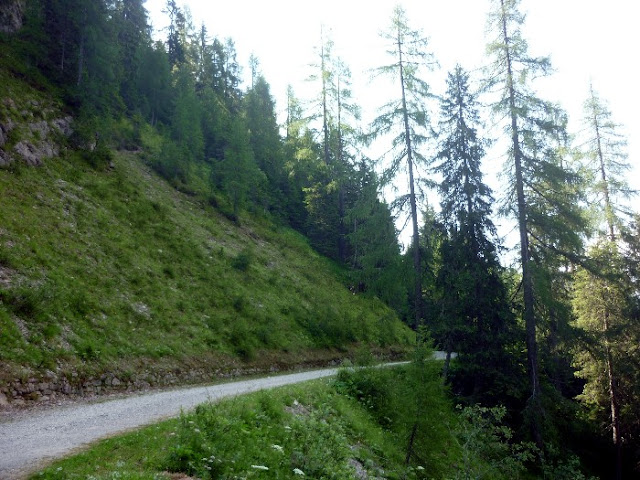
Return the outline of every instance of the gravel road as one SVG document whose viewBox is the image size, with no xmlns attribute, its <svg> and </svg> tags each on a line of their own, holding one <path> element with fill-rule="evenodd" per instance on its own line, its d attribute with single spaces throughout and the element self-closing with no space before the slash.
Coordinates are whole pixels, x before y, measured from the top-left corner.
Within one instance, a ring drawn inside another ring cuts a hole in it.
<svg viewBox="0 0 640 480">
<path fill-rule="evenodd" d="M 99 439 L 141 426 L 179 415 L 182 410 L 189 410 L 202 403 L 223 398 L 334 375 L 338 369 L 332 368 L 221 384 L 144 394 L 114 400 L 49 409 L 24 412 L 8 420 L 0 420 L 0 480 L 10 480 L 22 478 L 55 458 L 60 457 Z"/>
<path fill-rule="evenodd" d="M 338 369 L 331 368 L 208 386 L 195 387 L 129 396 L 125 398 L 46 409 L 39 409 L 22 412 L 5 419 L 0 418 L 0 480 L 11 480 L 23 478 L 56 458 L 66 455 L 99 439 L 179 415 L 182 410 L 189 410 L 202 403 L 256 391 L 335 375 Z M 435 358 L 443 358 L 442 352 L 435 352 Z"/>
</svg>

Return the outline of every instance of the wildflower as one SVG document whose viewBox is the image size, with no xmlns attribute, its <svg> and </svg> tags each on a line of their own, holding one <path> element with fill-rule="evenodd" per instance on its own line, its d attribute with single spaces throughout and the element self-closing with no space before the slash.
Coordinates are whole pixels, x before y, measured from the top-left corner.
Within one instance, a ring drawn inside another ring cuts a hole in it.
<svg viewBox="0 0 640 480">
<path fill-rule="evenodd" d="M 293 472 L 296 475 L 303 476 L 306 474 L 303 471 L 298 468 L 295 468 L 294 467 Z"/>
<path fill-rule="evenodd" d="M 424 471 L 425 470 L 423 466 L 418 466 L 417 465 L 416 470 L 420 471 Z"/>
<path fill-rule="evenodd" d="M 284 452 L 284 448 L 281 446 L 273 443 L 272 448 L 275 450 L 282 453 Z"/>
<path fill-rule="evenodd" d="M 290 431 L 293 429 L 289 426 L 285 426 L 284 428 L 286 431 Z"/>
<path fill-rule="evenodd" d="M 194 430 L 195 433 L 200 433 L 200 429 L 196 428 Z"/>
<path fill-rule="evenodd" d="M 263 465 L 252 465 L 251 467 L 258 470 L 268 471 L 269 469 L 269 468 Z"/>
</svg>

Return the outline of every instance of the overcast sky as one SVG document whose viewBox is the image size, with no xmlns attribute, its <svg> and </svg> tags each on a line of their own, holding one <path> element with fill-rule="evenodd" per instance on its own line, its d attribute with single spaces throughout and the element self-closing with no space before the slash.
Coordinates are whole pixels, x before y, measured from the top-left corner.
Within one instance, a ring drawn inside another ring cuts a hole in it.
<svg viewBox="0 0 640 480">
<path fill-rule="evenodd" d="M 263 74 L 270 85 L 280 111 L 284 111 L 287 85 L 291 84 L 298 96 L 304 98 L 308 85 L 304 80 L 313 72 L 308 65 L 315 61 L 314 50 L 319 44 L 322 25 L 335 44 L 334 53 L 350 67 L 353 75 L 353 91 L 356 101 L 363 109 L 363 118 L 370 118 L 384 101 L 376 84 L 370 82 L 368 70 L 384 63 L 385 47 L 378 34 L 387 27 L 394 6 L 399 2 L 406 9 L 412 27 L 421 29 L 430 38 L 431 48 L 440 66 L 428 79 L 435 93 L 444 92 L 446 74 L 457 62 L 472 72 L 488 62 L 484 54 L 487 41 L 485 29 L 489 0 L 405 0 L 400 2 L 383 0 L 324 0 L 316 2 L 297 0 L 235 0 L 224 2 L 205 0 L 179 0 L 178 4 L 189 8 L 196 27 L 204 22 L 210 34 L 222 38 L 231 37 L 235 42 L 239 61 L 248 73 L 248 58 L 252 53 L 258 57 Z M 635 0 L 523 0 L 522 9 L 527 15 L 524 33 L 532 55 L 549 55 L 556 73 L 538 84 L 542 98 L 560 103 L 570 114 L 570 130 L 575 133 L 581 128 L 582 106 L 588 94 L 589 82 L 609 104 L 615 120 L 624 126 L 630 160 L 636 167 L 630 179 L 634 188 L 640 188 L 640 171 L 638 157 L 640 153 L 640 90 L 637 72 L 637 49 L 640 44 L 640 30 L 636 24 L 640 16 L 640 7 Z M 147 0 L 146 5 L 156 31 L 166 25 L 166 16 L 161 12 L 167 0 Z M 500 158 L 486 159 L 486 172 L 496 171 Z M 491 178 L 492 188 L 499 188 L 499 184 Z"/>
</svg>

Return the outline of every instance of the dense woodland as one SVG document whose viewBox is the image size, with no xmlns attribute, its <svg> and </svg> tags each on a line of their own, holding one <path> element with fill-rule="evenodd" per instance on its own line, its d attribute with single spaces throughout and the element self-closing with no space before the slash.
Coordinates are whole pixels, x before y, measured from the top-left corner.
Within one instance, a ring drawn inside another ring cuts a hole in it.
<svg viewBox="0 0 640 480">
<path fill-rule="evenodd" d="M 634 195 L 625 180 L 630 165 L 622 135 L 605 100 L 593 90 L 585 102 L 581 138 L 573 138 L 567 131 L 567 116 L 562 107 L 537 96 L 531 79 L 551 73 L 549 59 L 531 57 L 521 31 L 524 20 L 518 0 L 494 0 L 488 13 L 487 68 L 472 75 L 459 65 L 448 75 L 446 92 L 432 91 L 427 74 L 437 58 L 424 35 L 398 6 L 383 31 L 390 54 L 378 73 L 389 76 L 394 86 L 372 125 L 362 125 L 351 87 L 349 67 L 333 53 L 331 39 L 321 38 L 309 62 L 316 98 L 300 99 L 289 88 L 284 126 L 277 123 L 275 99 L 255 57 L 246 68 L 239 64 L 233 40 L 217 38 L 173 0 L 165 3 L 169 26 L 155 41 L 142 0 L 34 0 L 27 2 L 23 29 L 7 38 L 37 81 L 38 75 L 59 91 L 76 119 L 72 141 L 78 149 L 96 145 L 91 154 L 96 164 L 109 161 L 109 148 L 137 149 L 142 128 L 153 127 L 162 137 L 158 155 L 146 157 L 153 168 L 179 190 L 201 196 L 235 222 L 241 210 L 293 227 L 308 237 L 315 249 L 348 268 L 353 294 L 377 296 L 439 349 L 460 354 L 457 362 L 446 362 L 443 376 L 454 394 L 467 404 L 505 405 L 519 437 L 533 441 L 549 458 L 575 452 L 594 473 L 611 478 L 631 477 L 640 467 L 640 216 L 629 208 Z M 495 193 L 483 182 L 482 161 L 491 142 L 505 146 L 508 186 Z M 517 269 L 500 264 L 502 246 L 492 220 L 497 214 L 512 218 L 518 232 Z M 405 214 L 413 236 L 406 252 L 399 246 L 395 220 Z M 388 142 L 385 159 L 370 159 L 362 153 L 372 140 Z M 382 188 L 393 183 L 407 187 L 387 203 L 381 196 Z M 439 193 L 440 209 L 425 208 L 424 195 L 430 189 Z M 491 124 L 503 138 L 488 138 L 486 124 Z"/>
</svg>

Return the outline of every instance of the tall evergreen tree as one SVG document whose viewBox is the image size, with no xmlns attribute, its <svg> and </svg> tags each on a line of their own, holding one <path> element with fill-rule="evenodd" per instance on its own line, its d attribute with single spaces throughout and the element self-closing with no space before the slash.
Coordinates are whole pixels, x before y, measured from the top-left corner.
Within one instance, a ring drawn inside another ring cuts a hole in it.
<svg viewBox="0 0 640 480">
<path fill-rule="evenodd" d="M 142 0 L 118 0 L 115 4 L 115 12 L 114 21 L 116 22 L 117 36 L 119 49 L 121 77 L 120 82 L 120 95 L 130 111 L 140 107 L 140 101 L 138 93 L 138 79 L 141 74 L 141 58 L 144 48 L 150 44 L 151 39 L 146 10 Z"/>
<path fill-rule="evenodd" d="M 404 170 L 408 176 L 408 193 L 396 199 L 393 205 L 402 209 L 409 205 L 412 227 L 412 248 L 415 279 L 413 325 L 415 329 L 422 323 L 422 277 L 419 224 L 419 210 L 418 165 L 428 165 L 427 156 L 419 149 L 428 141 L 429 123 L 429 116 L 425 108 L 425 102 L 430 96 L 429 87 L 422 74 L 425 69 L 431 69 L 434 64 L 433 56 L 428 49 L 428 39 L 419 31 L 411 28 L 406 13 L 402 7 L 398 6 L 393 11 L 390 28 L 381 35 L 388 44 L 387 52 L 392 59 L 391 63 L 377 68 L 375 73 L 390 76 L 396 81 L 397 93 L 395 98 L 382 107 L 382 112 L 373 122 L 369 137 L 376 138 L 390 134 L 393 154 L 391 159 L 384 168 L 381 179 L 384 184 L 391 184 Z"/>
<path fill-rule="evenodd" d="M 588 135 L 586 143 L 588 149 L 586 156 L 588 163 L 587 167 L 593 176 L 592 187 L 592 200 L 597 211 L 602 212 L 597 216 L 602 219 L 606 227 L 610 240 L 614 243 L 619 232 L 622 221 L 621 215 L 628 216 L 631 214 L 621 201 L 628 199 L 633 193 L 630 188 L 625 176 L 631 169 L 626 152 L 626 141 L 620 131 L 620 125 L 615 123 L 611 112 L 591 85 L 590 95 L 584 106 L 585 114 L 584 122 L 587 128 Z"/>
<path fill-rule="evenodd" d="M 265 207 L 282 216 L 286 210 L 284 191 L 286 187 L 287 180 L 284 167 L 283 146 L 279 131 L 279 127 L 277 123 L 275 102 L 271 96 L 269 84 L 262 75 L 256 72 L 251 88 L 245 96 L 244 100 L 247 123 L 250 135 L 249 139 L 257 165 L 266 176 L 270 187 L 270 200 Z"/>
<path fill-rule="evenodd" d="M 607 411 L 616 455 L 616 478 L 621 479 L 623 475 L 622 454 L 624 439 L 633 429 L 628 426 L 634 421 L 625 419 L 623 412 L 633 411 L 633 388 L 628 384 L 630 372 L 638 373 L 637 361 L 630 352 L 634 350 L 631 345 L 638 342 L 638 332 L 633 311 L 634 298 L 639 294 L 633 287 L 633 274 L 625 266 L 623 250 L 627 249 L 632 256 L 634 242 L 627 240 L 631 237 L 624 232 L 624 214 L 631 215 L 621 201 L 634 195 L 623 175 L 631 169 L 624 150 L 626 143 L 605 104 L 591 86 L 590 97 L 585 104 L 585 122 L 588 127 L 587 153 L 588 169 L 592 179 L 590 196 L 600 231 L 599 241 L 590 251 L 592 261 L 597 265 L 597 269 L 580 269 L 576 280 L 574 302 L 578 326 L 591 338 L 591 345 L 577 355 L 577 363 L 580 368 L 579 375 L 586 380 L 584 391 L 580 398 L 600 412 Z"/>
<path fill-rule="evenodd" d="M 167 49 L 169 61 L 172 69 L 185 61 L 187 48 L 185 42 L 186 18 L 184 13 L 175 0 L 168 0 L 163 11 L 169 18 L 169 24 L 167 27 Z"/>
<path fill-rule="evenodd" d="M 532 433 L 537 444 L 543 447 L 541 393 L 537 333 L 536 294 L 534 287 L 535 270 L 547 268 L 535 254 L 534 248 L 561 250 L 570 255 L 580 248 L 580 233 L 584 228 L 580 214 L 575 211 L 576 200 L 571 196 L 576 192 L 566 187 L 574 180 L 557 160 L 557 149 L 550 147 L 555 139 L 564 136 L 565 118 L 557 107 L 537 97 L 531 89 L 530 79 L 550 72 L 550 61 L 546 58 L 534 58 L 529 55 L 526 42 L 521 33 L 524 17 L 519 10 L 520 0 L 493 0 L 489 20 L 493 40 L 488 46 L 488 52 L 492 60 L 487 77 L 490 87 L 496 88 L 498 97 L 494 104 L 495 112 L 506 120 L 510 138 L 510 189 L 508 209 L 514 216 L 518 224 L 522 278 L 523 312 L 526 333 L 527 361 L 531 393 L 529 405 Z"/>
<path fill-rule="evenodd" d="M 577 325 L 586 333 L 588 342 L 576 355 L 576 364 L 579 369 L 578 375 L 586 380 L 582 394 L 578 397 L 594 411 L 594 416 L 608 424 L 615 450 L 615 479 L 623 479 L 623 446 L 626 440 L 637 441 L 638 430 L 637 377 L 640 370 L 638 366 L 638 345 L 640 341 L 637 312 L 634 308 L 639 292 L 633 288 L 633 282 L 624 266 L 624 260 L 616 243 L 604 238 L 590 250 L 590 256 L 598 266 L 597 270 L 578 269 L 575 283 L 574 306 L 577 317 Z"/>
<path fill-rule="evenodd" d="M 448 76 L 446 93 L 441 102 L 441 120 L 439 124 L 440 146 L 437 158 L 440 162 L 435 169 L 444 175 L 440 186 L 442 219 L 447 231 L 441 247 L 442 264 L 436 281 L 441 293 L 440 324 L 441 340 L 448 352 L 457 351 L 462 359 L 460 372 L 464 390 L 478 401 L 488 392 L 495 391 L 504 386 L 508 376 L 504 374 L 510 363 L 506 354 L 505 344 L 514 339 L 507 336 L 513 332 L 513 322 L 495 246 L 491 239 L 497 233 L 490 218 L 492 198 L 490 189 L 484 184 L 480 166 L 485 153 L 483 140 L 478 136 L 479 120 L 477 97 L 470 90 L 469 75 L 458 65 Z"/>
<path fill-rule="evenodd" d="M 369 168 L 367 160 L 363 158 L 359 163 L 356 173 L 357 185 L 357 196 L 347 210 L 346 218 L 348 229 L 347 238 L 351 247 L 350 265 L 353 270 L 354 288 L 379 298 L 402 315 L 406 313 L 406 296 L 405 285 L 398 279 L 403 278 L 404 272 L 394 222 L 388 205 L 381 201 L 379 195 L 380 184 L 375 173 Z"/>
<path fill-rule="evenodd" d="M 141 55 L 140 73 L 137 80 L 137 90 L 140 96 L 140 108 L 145 118 L 151 125 L 155 126 L 159 123 L 169 125 L 174 104 L 171 73 L 169 59 L 166 51 L 161 41 L 143 48 Z"/>
</svg>

